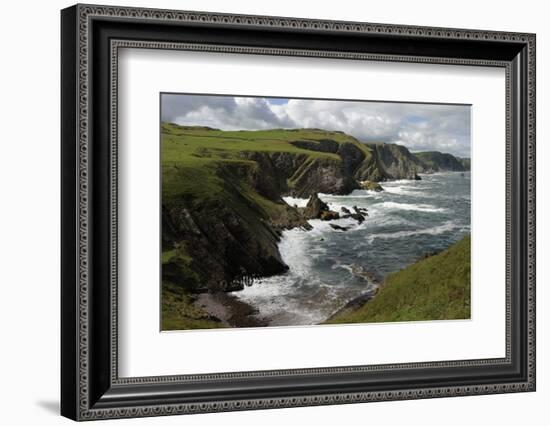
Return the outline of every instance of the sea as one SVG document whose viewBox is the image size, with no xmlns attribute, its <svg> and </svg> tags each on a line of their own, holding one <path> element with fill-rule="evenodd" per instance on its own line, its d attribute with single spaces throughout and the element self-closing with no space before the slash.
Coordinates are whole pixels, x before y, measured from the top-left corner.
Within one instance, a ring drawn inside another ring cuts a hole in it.
<svg viewBox="0 0 550 426">
<path fill-rule="evenodd" d="M 329 205 L 329 209 L 342 213 L 342 206 L 353 212 L 354 207 L 367 209 L 368 216 L 362 224 L 351 218 L 330 221 L 310 220 L 313 230 L 295 229 L 284 231 L 279 246 L 280 254 L 290 269 L 284 274 L 255 280 L 241 291 L 232 293 L 237 298 L 250 305 L 256 310 L 255 316 L 272 326 L 298 326 L 320 324 L 352 300 L 373 291 L 388 274 L 399 270 L 428 255 L 436 253 L 448 247 L 470 232 L 471 214 L 471 186 L 470 172 L 447 172 L 421 175 L 421 180 L 401 180 L 382 182 L 383 192 L 356 190 L 348 195 L 341 196 L 319 193 L 320 198 Z M 305 207 L 307 199 L 284 197 L 287 204 Z M 330 224 L 335 224 L 348 230 L 334 229 Z"/>
</svg>

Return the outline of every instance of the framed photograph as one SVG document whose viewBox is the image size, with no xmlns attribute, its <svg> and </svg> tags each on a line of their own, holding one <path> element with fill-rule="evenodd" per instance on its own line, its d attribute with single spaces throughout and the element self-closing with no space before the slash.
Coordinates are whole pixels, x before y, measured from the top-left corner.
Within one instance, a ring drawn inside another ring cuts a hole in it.
<svg viewBox="0 0 550 426">
<path fill-rule="evenodd" d="M 73 420 L 86 420 L 529 391 L 535 391 L 535 38 L 533 34 L 84 5 L 77 5 L 61 11 L 62 85 L 62 371 L 61 412 Z"/>
</svg>

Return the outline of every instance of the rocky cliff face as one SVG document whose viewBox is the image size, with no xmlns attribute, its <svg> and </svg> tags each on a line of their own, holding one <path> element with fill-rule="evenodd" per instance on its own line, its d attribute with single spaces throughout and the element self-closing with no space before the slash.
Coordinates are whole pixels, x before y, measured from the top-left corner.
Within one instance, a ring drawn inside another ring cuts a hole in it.
<svg viewBox="0 0 550 426">
<path fill-rule="evenodd" d="M 252 184 L 260 194 L 272 200 L 278 200 L 285 195 L 291 195 L 306 198 L 316 193 L 346 194 L 359 187 L 353 176 L 346 168 L 349 160 L 348 156 L 321 157 L 285 152 L 275 152 L 271 153 L 261 152 L 244 152 L 240 154 L 242 158 L 253 161 L 256 165 L 252 179 Z"/>
<path fill-rule="evenodd" d="M 163 252 L 173 253 L 163 264 L 162 279 L 178 284 L 193 292 L 212 291 L 229 291 L 241 289 L 247 282 L 256 277 L 267 276 L 285 272 L 288 268 L 281 258 L 277 245 L 282 230 L 297 227 L 310 228 L 307 220 L 293 207 L 289 206 L 280 199 L 280 194 L 277 190 L 277 182 L 264 186 L 264 180 L 254 181 L 258 176 L 253 165 L 245 164 L 237 167 L 220 168 L 219 172 L 227 184 L 222 198 L 199 199 L 189 197 L 163 202 L 162 215 L 162 238 Z M 262 193 L 271 195 L 272 200 L 261 196 L 254 190 L 261 187 Z"/>
<path fill-rule="evenodd" d="M 384 180 L 401 179 L 416 179 L 418 173 L 424 172 L 424 166 L 422 162 L 404 146 L 396 144 L 368 144 L 367 146 L 373 150 L 378 161 L 378 168 L 381 175 L 381 179 L 370 179 L 366 176 L 361 180 L 376 180 L 380 181 Z"/>
</svg>

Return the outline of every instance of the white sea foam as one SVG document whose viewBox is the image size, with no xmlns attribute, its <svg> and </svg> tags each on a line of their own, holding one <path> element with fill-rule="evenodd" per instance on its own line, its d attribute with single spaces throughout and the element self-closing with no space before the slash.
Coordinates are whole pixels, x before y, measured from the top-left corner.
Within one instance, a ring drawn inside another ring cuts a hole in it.
<svg viewBox="0 0 550 426">
<path fill-rule="evenodd" d="M 387 186 L 396 185 L 400 185 L 404 184 L 409 185 L 415 185 L 418 181 L 413 180 L 409 179 L 400 179 L 396 180 L 393 180 L 385 182 L 382 182 L 382 185 Z"/>
<path fill-rule="evenodd" d="M 388 201 L 381 203 L 377 204 L 377 207 L 381 208 L 390 209 L 397 209 L 413 211 L 428 212 L 444 212 L 447 210 L 444 208 L 439 208 L 432 205 L 424 204 L 414 204 L 400 203 Z"/>
<path fill-rule="evenodd" d="M 308 251 L 307 236 L 305 231 L 295 228 L 295 229 L 284 231 L 279 245 L 279 249 L 282 259 L 290 268 L 293 274 L 304 277 L 308 275 L 311 267 L 311 258 L 307 255 Z"/>
<path fill-rule="evenodd" d="M 362 199 L 367 200 L 380 198 L 383 194 L 383 192 L 379 192 L 362 190 L 354 190 L 349 194 L 340 196 L 336 196 L 331 194 L 319 193 L 319 196 L 323 201 L 333 199 Z"/>
<path fill-rule="evenodd" d="M 367 240 L 370 244 L 376 239 L 398 239 L 418 235 L 438 235 L 447 232 L 453 231 L 457 229 L 464 230 L 466 229 L 462 226 L 458 225 L 454 221 L 449 221 L 437 226 L 429 228 L 415 230 L 392 232 L 394 233 L 383 233 L 368 235 Z"/>
<path fill-rule="evenodd" d="M 403 185 L 399 186 L 390 186 L 383 188 L 386 193 L 398 195 L 421 196 L 426 196 L 425 191 L 419 190 L 413 187 Z"/>
<path fill-rule="evenodd" d="M 308 200 L 307 198 L 300 198 L 288 196 L 286 197 L 282 197 L 283 199 L 288 205 L 293 206 L 302 207 L 306 207 Z"/>
</svg>

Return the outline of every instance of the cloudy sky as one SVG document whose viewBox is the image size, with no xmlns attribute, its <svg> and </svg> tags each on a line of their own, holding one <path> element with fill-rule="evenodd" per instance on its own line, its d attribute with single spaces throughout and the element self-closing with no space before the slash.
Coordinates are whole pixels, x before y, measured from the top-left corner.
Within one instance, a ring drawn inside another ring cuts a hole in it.
<svg viewBox="0 0 550 426">
<path fill-rule="evenodd" d="M 412 151 L 436 150 L 464 157 L 470 157 L 470 107 L 461 105 L 448 105 L 401 103 L 294 99 L 174 94 L 161 94 L 161 120 L 184 125 L 201 125 L 227 130 L 253 130 L 275 128 L 318 128 L 343 131 L 365 142 L 384 142 L 404 145 Z"/>
</svg>

